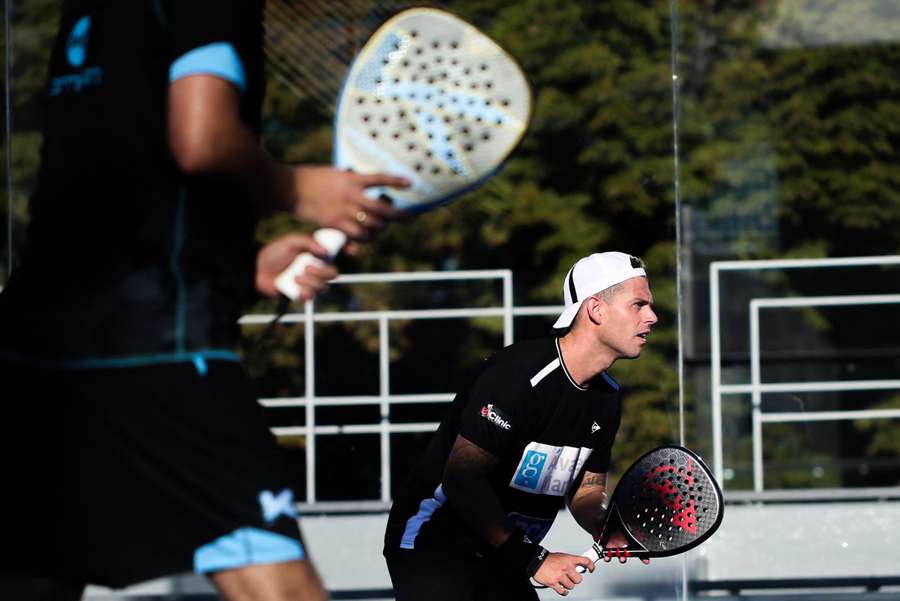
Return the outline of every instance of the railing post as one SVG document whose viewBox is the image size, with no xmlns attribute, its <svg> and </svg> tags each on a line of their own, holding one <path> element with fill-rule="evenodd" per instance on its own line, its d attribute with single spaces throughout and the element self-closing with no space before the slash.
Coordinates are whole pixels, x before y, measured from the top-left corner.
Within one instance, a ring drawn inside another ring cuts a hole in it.
<svg viewBox="0 0 900 601">
<path fill-rule="evenodd" d="M 391 497 L 390 435 L 389 429 L 390 423 L 390 357 L 389 352 L 390 348 L 388 318 L 382 315 L 379 319 L 379 367 L 380 377 L 379 381 L 380 411 L 381 486 L 381 500 L 387 502 Z"/>
<path fill-rule="evenodd" d="M 316 503 L 315 462 L 316 458 L 315 423 L 315 384 L 314 301 L 310 300 L 304 303 L 304 329 L 305 376 L 304 381 L 306 404 L 305 410 L 306 422 L 306 498 L 308 503 Z"/>
</svg>

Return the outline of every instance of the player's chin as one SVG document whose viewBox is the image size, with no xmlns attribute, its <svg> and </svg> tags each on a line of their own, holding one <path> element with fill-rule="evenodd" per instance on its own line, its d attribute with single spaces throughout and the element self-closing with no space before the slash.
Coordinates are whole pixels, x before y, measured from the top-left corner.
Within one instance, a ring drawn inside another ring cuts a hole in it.
<svg viewBox="0 0 900 601">
<path fill-rule="evenodd" d="M 628 358 L 638 358 L 640 355 L 644 347 L 648 342 L 646 338 L 638 336 L 633 344 L 631 349 L 632 353 Z"/>
<path fill-rule="evenodd" d="M 630 348 L 623 354 L 623 358 L 628 359 L 636 359 L 640 357 L 642 350 L 642 345 L 635 345 Z"/>
</svg>

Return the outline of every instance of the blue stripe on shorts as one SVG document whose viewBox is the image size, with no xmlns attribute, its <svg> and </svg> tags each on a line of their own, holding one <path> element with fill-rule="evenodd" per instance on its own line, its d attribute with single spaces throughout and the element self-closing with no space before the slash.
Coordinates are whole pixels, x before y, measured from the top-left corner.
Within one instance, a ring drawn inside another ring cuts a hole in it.
<svg viewBox="0 0 900 601">
<path fill-rule="evenodd" d="M 203 574 L 228 569 L 238 568 L 256 564 L 275 563 L 303 559 L 305 555 L 303 547 L 299 540 L 269 531 L 249 527 L 238 529 L 213 541 L 197 549 L 194 554 L 194 571 L 199 574 Z"/>
</svg>

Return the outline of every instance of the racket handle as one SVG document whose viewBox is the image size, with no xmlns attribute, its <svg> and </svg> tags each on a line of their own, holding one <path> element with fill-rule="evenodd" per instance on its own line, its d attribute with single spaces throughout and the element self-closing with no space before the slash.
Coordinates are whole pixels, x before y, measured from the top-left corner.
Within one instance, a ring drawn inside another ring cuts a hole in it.
<svg viewBox="0 0 900 601">
<path fill-rule="evenodd" d="M 275 278 L 275 286 L 280 292 L 292 301 L 297 301 L 301 293 L 301 288 L 294 279 L 302 274 L 308 265 L 322 265 L 323 261 L 310 253 L 302 253 L 296 257 L 289 267 Z M 327 250 L 331 261 L 337 255 L 346 242 L 347 238 L 343 232 L 330 228 L 324 228 L 317 230 L 312 237 Z"/>
<path fill-rule="evenodd" d="M 598 543 L 594 543 L 591 548 L 590 548 L 580 555 L 588 558 L 594 562 L 598 562 L 603 556 L 603 550 Z M 577 566 L 575 570 L 579 573 L 584 573 L 587 569 L 581 566 Z"/>
</svg>

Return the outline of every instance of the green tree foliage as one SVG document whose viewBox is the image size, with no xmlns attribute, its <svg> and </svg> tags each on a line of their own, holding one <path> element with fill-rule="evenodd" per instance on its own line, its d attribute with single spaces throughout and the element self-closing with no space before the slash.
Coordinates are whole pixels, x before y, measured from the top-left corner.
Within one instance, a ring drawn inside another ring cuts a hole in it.
<svg viewBox="0 0 900 601">
<path fill-rule="evenodd" d="M 354 258 L 340 258 L 339 268 L 347 272 L 511 268 L 515 277 L 515 304 L 559 304 L 562 279 L 574 260 L 593 251 L 619 249 L 646 258 L 660 321 L 641 360 L 618 363 L 613 371 L 630 392 L 616 455 L 624 463 L 653 444 L 678 439 L 675 207 L 673 117 L 678 117 L 681 201 L 701 224 L 689 249 L 699 262 L 725 257 L 833 256 L 900 253 L 900 171 L 895 166 L 900 140 L 900 90 L 895 66 L 900 63 L 900 11 L 881 1 L 833 2 L 734 0 L 680 0 L 677 4 L 679 114 L 673 115 L 671 3 L 637 0 L 451 0 L 447 7 L 485 30 L 520 61 L 533 85 L 535 104 L 532 128 L 504 169 L 486 185 L 450 206 L 389 229 Z M 18 246 L 39 150 L 40 90 L 59 3 L 52 0 L 13 2 L 12 144 L 15 235 Z M 449 327 L 439 334 L 421 325 L 398 323 L 391 327 L 391 363 L 403 376 L 392 381 L 392 390 L 445 392 L 498 344 L 499 320 L 484 320 L 471 327 Z M 312 95 L 272 74 L 270 78 L 263 127 L 263 144 L 274 156 L 291 161 L 329 162 L 331 152 L 331 116 L 322 111 Z M 246 358 L 268 394 L 298 395 L 303 389 L 302 326 L 283 326 L 279 339 L 252 347 L 260 328 L 248 330 Z M 320 304 L 342 308 L 433 307 L 499 304 L 498 290 L 487 287 L 453 291 L 367 287 L 349 293 L 337 289 Z M 316 332 L 323 356 L 354 357 L 367 366 L 353 371 L 355 378 L 324 378 L 319 394 L 373 376 L 374 324 Z M 899 438 L 890 422 L 860 425 L 861 445 L 877 456 L 899 452 L 888 441 Z M 808 327 L 827 335 L 836 346 L 860 336 L 809 311 Z M 299 225 L 280 215 L 260 225 L 261 240 Z M 707 429 L 688 420 L 688 440 L 698 440 Z M 787 428 L 784 449 L 771 451 L 776 459 L 796 448 Z M 784 284 L 802 294 L 808 283 L 798 280 Z M 528 336 L 547 327 L 520 327 Z M 803 478 L 791 475 L 790 486 Z"/>
<path fill-rule="evenodd" d="M 9 99 L 10 131 L 6 133 L 6 119 L 3 125 L 2 171 L 4 175 L 4 184 L 0 190 L 0 216 L 3 230 L 0 234 L 3 250 L 0 254 L 0 285 L 4 281 L 9 269 L 8 232 L 12 230 L 13 259 L 24 238 L 24 231 L 27 224 L 27 199 L 33 188 L 39 159 L 42 93 L 44 89 L 49 52 L 58 22 L 59 3 L 53 0 L 29 0 L 29 2 L 8 2 L 4 9 L 11 18 L 9 39 L 4 41 L 4 60 L 10 58 L 10 80 L 3 82 L 2 96 Z M 11 182 L 12 198 L 7 198 L 7 181 Z M 8 152 L 11 172 L 6 172 Z"/>
</svg>

